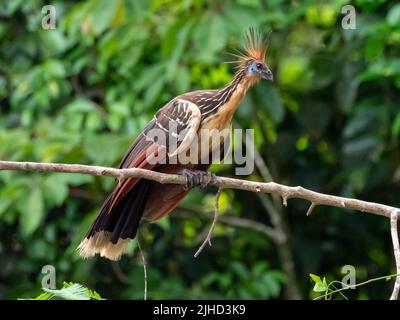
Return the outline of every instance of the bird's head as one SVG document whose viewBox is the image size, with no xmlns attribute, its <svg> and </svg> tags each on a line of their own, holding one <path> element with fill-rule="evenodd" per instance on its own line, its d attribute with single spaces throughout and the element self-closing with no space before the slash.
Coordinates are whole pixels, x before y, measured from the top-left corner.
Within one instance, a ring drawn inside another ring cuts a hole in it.
<svg viewBox="0 0 400 320">
<path fill-rule="evenodd" d="M 273 80 L 273 74 L 271 70 L 269 68 L 264 61 L 259 60 L 255 60 L 250 62 L 247 68 L 247 70 L 246 75 L 250 77 L 256 77 L 268 80 Z"/>
<path fill-rule="evenodd" d="M 239 54 L 234 54 L 239 60 L 235 63 L 238 63 L 238 72 L 242 74 L 247 79 L 252 81 L 256 81 L 262 79 L 273 80 L 273 74 L 265 61 L 265 57 L 267 49 L 267 43 L 266 38 L 263 39 L 258 31 L 254 28 L 249 28 L 245 35 L 245 44 L 243 52 L 239 52 Z"/>
</svg>

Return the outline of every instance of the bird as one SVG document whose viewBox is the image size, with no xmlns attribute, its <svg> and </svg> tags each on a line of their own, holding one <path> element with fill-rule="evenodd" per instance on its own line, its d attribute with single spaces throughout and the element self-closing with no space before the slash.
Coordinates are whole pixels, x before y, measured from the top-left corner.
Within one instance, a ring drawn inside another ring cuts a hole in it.
<svg viewBox="0 0 400 320">
<path fill-rule="evenodd" d="M 135 238 L 141 220 L 155 221 L 173 211 L 194 186 L 204 186 L 215 181 L 215 175 L 207 171 L 210 165 L 212 148 L 206 145 L 205 149 L 209 162 L 199 160 L 203 155 L 198 152 L 191 158 L 198 158 L 183 164 L 179 156 L 187 153 L 193 145 L 199 150 L 206 144 L 206 139 L 197 139 L 200 131 L 220 130 L 231 130 L 233 116 L 240 103 L 250 88 L 262 79 L 273 81 L 273 74 L 266 62 L 267 40 L 256 28 L 250 27 L 244 34 L 245 43 L 243 49 L 234 54 L 237 66 L 232 80 L 221 89 L 199 90 L 185 93 L 175 97 L 158 110 L 151 120 L 133 142 L 120 164 L 119 168 L 141 168 L 169 174 L 182 174 L 186 179 L 186 185 L 163 184 L 137 177 L 126 178 L 122 182 L 116 179 L 115 187 L 105 200 L 97 217 L 93 222 L 77 249 L 81 257 L 88 258 L 97 255 L 112 260 L 118 260 L 126 253 L 129 242 Z M 154 132 L 163 133 L 176 139 L 175 145 L 169 141 L 163 141 L 154 137 Z M 217 148 L 225 148 L 229 142 L 229 138 L 220 142 Z"/>
</svg>

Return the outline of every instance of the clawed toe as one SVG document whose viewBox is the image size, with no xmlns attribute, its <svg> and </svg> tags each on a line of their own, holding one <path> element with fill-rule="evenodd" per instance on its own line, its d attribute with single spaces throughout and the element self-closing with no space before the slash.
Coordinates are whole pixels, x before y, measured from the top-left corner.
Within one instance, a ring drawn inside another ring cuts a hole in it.
<svg viewBox="0 0 400 320">
<path fill-rule="evenodd" d="M 203 172 L 206 173 L 202 176 L 202 180 L 200 186 L 202 189 L 207 187 L 210 184 L 215 184 L 216 182 L 216 175 L 214 173 L 208 172 Z"/>
<path fill-rule="evenodd" d="M 199 186 L 203 188 L 207 187 L 210 184 L 215 184 L 216 180 L 216 176 L 212 173 L 207 171 L 196 170 L 182 169 L 178 169 L 178 173 L 183 175 L 184 176 L 186 180 L 186 184 L 184 186 L 185 189 L 188 190 L 194 187 Z"/>
</svg>

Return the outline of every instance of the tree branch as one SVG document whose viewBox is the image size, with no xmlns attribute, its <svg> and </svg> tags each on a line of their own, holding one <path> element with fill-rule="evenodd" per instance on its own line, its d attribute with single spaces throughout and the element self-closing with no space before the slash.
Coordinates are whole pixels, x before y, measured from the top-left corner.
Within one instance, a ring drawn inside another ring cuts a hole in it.
<svg viewBox="0 0 400 320">
<path fill-rule="evenodd" d="M 247 191 L 259 193 L 259 192 L 266 193 L 277 194 L 284 199 L 297 198 L 307 200 L 316 205 L 324 205 L 355 210 L 383 216 L 390 218 L 393 211 L 400 210 L 397 208 L 372 202 L 330 195 L 317 192 L 306 189 L 300 186 L 293 187 L 287 186 L 273 182 L 256 182 L 233 178 L 217 177 L 215 185 L 223 189 L 227 188 Z M 72 164 L 50 163 L 26 162 L 0 161 L 0 170 L 12 170 L 29 171 L 52 172 L 77 173 L 101 176 L 111 176 L 121 180 L 131 177 L 139 177 L 158 182 L 162 184 L 185 184 L 186 180 L 183 176 L 175 174 L 167 174 L 139 168 L 123 169 L 118 169 L 107 167 Z"/>
<path fill-rule="evenodd" d="M 394 253 L 396 265 L 396 274 L 399 274 L 400 274 L 400 250 L 398 234 L 398 219 L 399 213 L 400 211 L 396 210 L 395 209 L 392 213 L 390 220 L 391 228 L 391 233 Z M 400 276 L 398 275 L 396 278 L 395 284 L 391 295 L 390 300 L 397 300 L 400 288 Z"/>
<path fill-rule="evenodd" d="M 222 188 L 219 188 L 215 197 L 215 208 L 213 220 L 207 235 L 205 239 L 199 248 L 194 255 L 195 258 L 198 257 L 198 256 L 204 248 L 208 242 L 211 247 L 211 239 L 213 231 L 216 225 L 218 219 L 219 209 L 219 200 L 222 190 Z"/>
<path fill-rule="evenodd" d="M 221 189 L 229 188 L 259 193 L 264 193 L 277 194 L 282 198 L 285 206 L 289 198 L 297 198 L 310 201 L 313 206 L 324 205 L 366 212 L 390 218 L 391 222 L 391 231 L 397 270 L 400 274 L 400 254 L 397 227 L 398 213 L 400 209 L 382 204 L 355 199 L 336 196 L 321 193 L 309 190 L 300 186 L 293 187 L 287 186 L 273 182 L 256 182 L 233 178 L 217 177 L 214 184 Z M 121 180 L 131 177 L 139 177 L 165 184 L 185 184 L 186 180 L 183 176 L 174 174 L 167 174 L 154 171 L 137 168 L 125 169 L 118 169 L 106 167 L 72 164 L 50 163 L 24 162 L 0 161 L 0 170 L 12 170 L 29 171 L 52 172 L 77 173 L 101 176 L 111 176 Z M 396 299 L 400 288 L 400 277 L 397 276 L 391 299 Z"/>
<path fill-rule="evenodd" d="M 137 242 L 138 248 L 140 253 L 143 266 L 144 278 L 144 296 L 143 300 L 147 300 L 147 273 L 146 260 L 140 244 L 139 237 L 137 238 Z"/>
<path fill-rule="evenodd" d="M 250 229 L 260 233 L 271 239 L 275 242 L 280 242 L 280 235 L 271 227 L 259 222 L 250 219 L 237 217 L 228 214 L 224 214 L 218 216 L 218 222 L 226 225 L 231 226 Z M 195 217 L 200 217 L 201 219 L 212 220 L 213 216 L 212 212 L 205 212 L 202 207 L 196 208 L 189 206 L 182 205 L 180 210 L 173 216 L 182 218 Z"/>
</svg>

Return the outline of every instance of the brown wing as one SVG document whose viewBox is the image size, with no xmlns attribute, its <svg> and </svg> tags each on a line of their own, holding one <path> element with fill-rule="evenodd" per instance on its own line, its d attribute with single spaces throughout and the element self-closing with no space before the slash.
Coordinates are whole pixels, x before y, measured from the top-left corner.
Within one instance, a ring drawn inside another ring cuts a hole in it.
<svg viewBox="0 0 400 320">
<path fill-rule="evenodd" d="M 187 150 L 195 137 L 200 124 L 201 116 L 199 109 L 195 104 L 189 101 L 181 99 L 174 99 L 156 113 L 154 117 L 134 142 L 120 164 L 120 168 L 142 168 L 152 170 L 157 168 L 163 163 L 168 163 L 168 158 L 178 154 Z M 110 208 L 116 204 L 133 188 L 140 178 L 130 178 L 118 183 L 113 193 Z M 170 142 L 175 139 L 175 144 Z M 166 157 L 159 156 L 164 154 Z"/>
<path fill-rule="evenodd" d="M 156 127 L 158 128 L 168 136 L 163 142 L 167 149 L 169 157 L 177 155 L 184 152 L 188 149 L 195 138 L 200 125 L 201 117 L 201 112 L 196 104 L 188 100 L 177 98 L 163 108 L 155 115 L 156 123 Z"/>
</svg>

